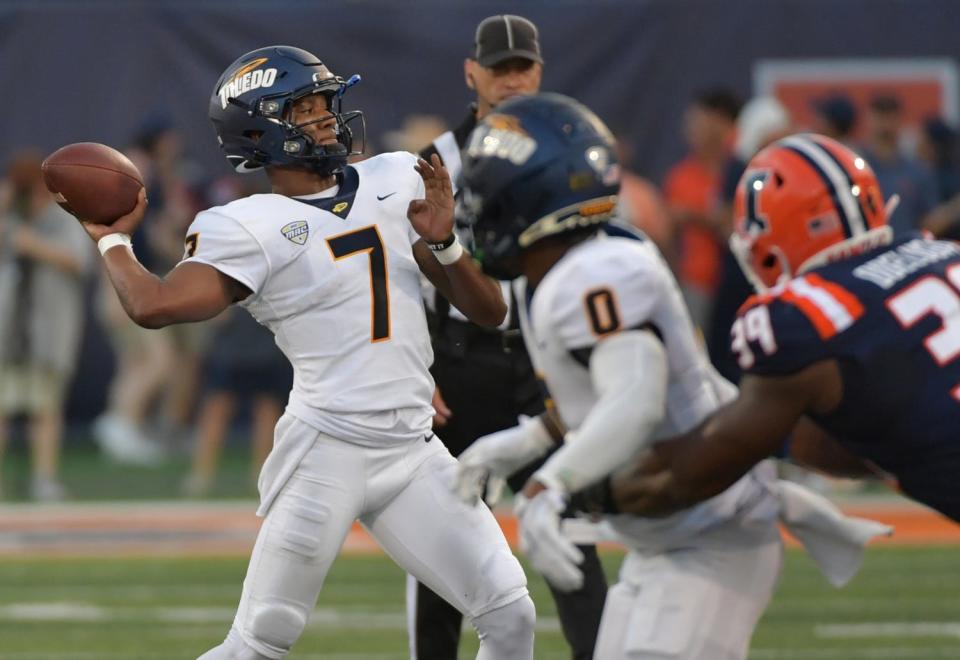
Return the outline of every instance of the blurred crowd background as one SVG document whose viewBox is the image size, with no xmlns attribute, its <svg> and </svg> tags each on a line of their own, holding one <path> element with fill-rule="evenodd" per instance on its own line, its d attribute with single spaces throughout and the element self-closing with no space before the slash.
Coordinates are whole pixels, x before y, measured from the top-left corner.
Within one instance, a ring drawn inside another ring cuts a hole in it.
<svg viewBox="0 0 960 660">
<path fill-rule="evenodd" d="M 923 229 L 960 240 L 960 163 L 957 151 L 960 5 L 946 0 L 646 0 L 477 2 L 426 0 L 302 2 L 0 2 L 0 59 L 2 180 L 0 184 L 0 497 L 14 500 L 136 496 L 142 491 L 173 497 L 252 493 L 255 474 L 272 441 L 272 426 L 284 407 L 292 373 L 267 332 L 238 309 L 207 323 L 148 332 L 130 323 L 103 275 L 93 244 L 46 192 L 38 169 L 44 156 L 64 143 L 100 141 L 124 150 L 146 177 L 150 211 L 133 246 L 142 263 L 162 275 L 182 258 L 184 231 L 198 210 L 265 189 L 265 178 L 236 176 L 219 153 L 205 110 L 221 70 L 243 52 L 276 42 L 315 51 L 337 75 L 364 77 L 345 97 L 344 107 L 366 112 L 366 155 L 395 150 L 417 151 L 460 120 L 471 97 L 463 82 L 463 59 L 470 55 L 476 23 L 493 13 L 520 13 L 538 24 L 545 61 L 543 89 L 565 93 L 590 105 L 617 134 L 624 171 L 621 215 L 655 239 L 676 273 L 717 368 L 735 381 L 739 375 L 727 349 L 730 322 L 749 290 L 726 246 L 734 188 L 749 158 L 768 143 L 791 132 L 812 130 L 849 143 L 871 161 L 886 195 L 901 199 L 891 222 L 897 232 Z M 236 488 L 217 487 L 217 465 L 224 445 L 236 449 Z M 129 477 L 105 489 L 100 464 L 122 466 Z M 151 488 L 149 474 L 163 475 Z"/>
</svg>

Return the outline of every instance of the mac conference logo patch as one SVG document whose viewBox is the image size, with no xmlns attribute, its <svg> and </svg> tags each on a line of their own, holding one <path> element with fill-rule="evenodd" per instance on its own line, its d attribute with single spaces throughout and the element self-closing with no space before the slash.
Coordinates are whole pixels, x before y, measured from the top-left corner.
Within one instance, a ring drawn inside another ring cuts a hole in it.
<svg viewBox="0 0 960 660">
<path fill-rule="evenodd" d="M 289 223 L 280 229 L 282 233 L 288 240 L 299 245 L 304 245 L 308 237 L 309 231 L 309 227 L 307 222 L 302 220 Z"/>
</svg>

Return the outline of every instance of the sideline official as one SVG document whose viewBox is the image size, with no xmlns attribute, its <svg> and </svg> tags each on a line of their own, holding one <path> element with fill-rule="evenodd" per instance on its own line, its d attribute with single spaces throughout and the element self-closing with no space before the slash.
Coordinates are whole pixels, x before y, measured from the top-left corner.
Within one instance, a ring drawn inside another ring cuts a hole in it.
<svg viewBox="0 0 960 660">
<path fill-rule="evenodd" d="M 437 386 L 435 425 L 441 438 L 455 457 L 479 437 L 516 425 L 519 415 L 535 416 L 544 411 L 543 392 L 535 376 L 520 333 L 515 300 L 508 283 L 503 282 L 503 293 L 510 309 L 499 330 L 487 330 L 467 321 L 465 317 L 433 289 L 425 293 L 431 324 L 435 359 L 432 370 Z M 537 29 L 533 23 L 517 15 L 496 15 L 483 20 L 476 30 L 474 56 L 464 60 L 465 83 L 477 96 L 462 124 L 442 135 L 420 153 L 427 161 L 434 152 L 440 155 L 455 184 L 461 169 L 461 150 L 475 125 L 500 103 L 513 96 L 538 93 L 543 69 Z M 437 595 L 408 576 L 407 598 L 411 656 L 412 660 L 456 660 L 462 622 L 462 614 Z M 591 660 L 606 593 L 606 581 L 594 546 L 584 546 L 584 588 L 570 594 L 552 590 L 563 631 L 576 660 Z M 511 489 L 518 493 L 529 476 L 543 463 L 539 461 L 507 479 Z M 469 245 L 470 236 L 461 236 L 461 240 Z"/>
</svg>

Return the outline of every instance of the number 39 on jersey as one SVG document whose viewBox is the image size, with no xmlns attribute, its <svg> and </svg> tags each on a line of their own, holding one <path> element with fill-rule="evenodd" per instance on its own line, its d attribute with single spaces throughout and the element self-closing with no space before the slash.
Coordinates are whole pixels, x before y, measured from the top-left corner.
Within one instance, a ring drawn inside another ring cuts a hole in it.
<svg viewBox="0 0 960 660">
<path fill-rule="evenodd" d="M 742 370 L 783 371 L 804 362 L 823 351 L 823 344 L 850 328 L 865 312 L 862 302 L 847 289 L 814 273 L 810 273 L 761 295 L 748 299 L 731 329 L 731 348 Z M 790 345 L 788 352 L 797 355 L 778 355 L 786 344 Z"/>
<path fill-rule="evenodd" d="M 765 304 L 751 308 L 735 320 L 731 330 L 731 350 L 737 357 L 740 369 L 748 370 L 753 366 L 756 359 L 750 343 L 755 343 L 767 355 L 771 355 L 777 351 L 777 346 L 773 331 L 768 308 Z"/>
</svg>

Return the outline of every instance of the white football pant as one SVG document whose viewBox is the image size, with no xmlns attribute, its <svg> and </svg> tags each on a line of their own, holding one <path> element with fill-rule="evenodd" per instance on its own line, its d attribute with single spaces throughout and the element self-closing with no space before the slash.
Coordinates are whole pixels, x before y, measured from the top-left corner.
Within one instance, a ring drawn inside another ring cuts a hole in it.
<svg viewBox="0 0 960 660">
<path fill-rule="evenodd" d="M 269 508 L 253 550 L 233 628 L 223 644 L 205 654 L 201 660 L 252 660 L 283 658 L 301 634 L 316 603 L 325 578 L 355 519 L 359 519 L 380 545 L 403 568 L 470 618 L 481 638 L 480 660 L 531 660 L 535 611 L 527 592 L 525 576 L 489 509 L 482 502 L 470 507 L 454 496 L 452 489 L 457 463 L 438 438 L 381 448 L 365 447 L 334 439 L 285 414 L 277 428 L 276 443 L 282 443 L 286 434 L 312 434 L 313 444 Z"/>
<path fill-rule="evenodd" d="M 601 621 L 594 658 L 598 660 L 746 660 L 754 628 L 772 596 L 782 564 L 782 546 L 777 525 L 771 523 L 739 534 L 733 544 L 710 544 L 645 555 L 633 550 L 626 555 L 620 573 L 620 581 L 609 590 Z"/>
</svg>

